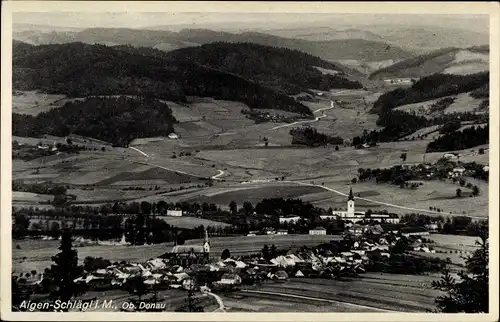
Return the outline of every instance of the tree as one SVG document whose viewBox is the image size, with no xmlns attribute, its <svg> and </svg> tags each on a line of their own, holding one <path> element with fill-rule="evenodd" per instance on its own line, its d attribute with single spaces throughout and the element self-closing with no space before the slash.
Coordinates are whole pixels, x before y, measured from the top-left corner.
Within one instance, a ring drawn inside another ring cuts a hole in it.
<svg viewBox="0 0 500 322">
<path fill-rule="evenodd" d="M 195 296 L 194 290 L 191 287 L 188 291 L 188 295 L 183 306 L 174 311 L 179 312 L 204 312 L 204 310 L 200 303 L 199 299 Z"/>
<path fill-rule="evenodd" d="M 52 203 L 55 207 L 59 208 L 63 208 L 63 207 L 67 206 L 67 201 L 65 196 L 63 195 L 55 195 Z"/>
<path fill-rule="evenodd" d="M 234 214 L 238 213 L 237 212 L 237 205 L 235 201 L 231 201 L 229 204 L 229 208 L 231 213 Z"/>
<path fill-rule="evenodd" d="M 262 256 L 265 260 L 269 260 L 270 258 L 270 254 L 268 245 L 266 245 L 268 244 L 264 245 L 262 250 L 261 253 L 262 251 Z"/>
<path fill-rule="evenodd" d="M 270 256 L 271 258 L 276 256 L 277 254 L 277 249 L 275 245 L 273 243 L 270 249 Z"/>
<path fill-rule="evenodd" d="M 335 147 L 335 151 L 339 151 L 339 147 L 337 144 Z"/>
<path fill-rule="evenodd" d="M 402 153 L 400 157 L 402 160 L 402 162 L 405 162 L 407 158 L 407 153 Z"/>
<path fill-rule="evenodd" d="M 243 208 L 246 215 L 249 215 L 253 213 L 254 209 L 253 205 L 250 202 L 246 201 L 243 204 Z"/>
<path fill-rule="evenodd" d="M 139 275 L 138 275 L 128 279 L 125 285 L 126 290 L 132 295 L 138 296 L 137 297 L 137 302 L 141 301 L 143 296 L 149 293 L 149 291 L 145 283 L 144 284 L 145 278 Z M 136 308 L 138 308 L 138 304 L 136 304 Z"/>
<path fill-rule="evenodd" d="M 230 251 L 228 249 L 224 249 L 221 255 L 221 259 L 224 260 L 228 258 L 230 258 Z"/>
<path fill-rule="evenodd" d="M 459 182 L 460 186 L 462 186 L 462 188 L 465 184 L 465 180 L 464 179 L 460 179 Z"/>
<path fill-rule="evenodd" d="M 51 296 L 62 301 L 69 301 L 73 297 L 79 295 L 79 287 L 74 281 L 83 271 L 83 267 L 78 265 L 78 260 L 77 251 L 72 248 L 72 237 L 71 233 L 66 231 L 62 235 L 60 247 L 58 248 L 61 252 L 52 257 L 53 263 L 50 270 L 50 274 L 56 287 L 56 288 Z"/>
<path fill-rule="evenodd" d="M 459 188 L 457 188 L 456 191 L 456 197 L 461 197 L 461 192 L 463 191 Z"/>
<path fill-rule="evenodd" d="M 479 193 L 479 189 L 475 184 L 472 188 L 472 192 L 474 196 L 477 196 Z"/>
<path fill-rule="evenodd" d="M 489 313 L 489 291 L 488 293 L 489 285 L 488 281 L 489 275 L 489 271 L 488 266 L 489 262 L 488 243 L 488 229 L 486 225 L 479 233 L 480 241 L 475 242 L 480 248 L 475 251 L 466 261 L 466 270 L 459 273 L 461 280 L 459 283 L 453 278 L 448 270 L 444 270 L 440 281 L 433 281 L 432 285 L 435 289 L 439 289 L 447 292 L 447 294 L 436 298 L 435 302 L 437 306 L 437 311 L 445 313 Z"/>
</svg>

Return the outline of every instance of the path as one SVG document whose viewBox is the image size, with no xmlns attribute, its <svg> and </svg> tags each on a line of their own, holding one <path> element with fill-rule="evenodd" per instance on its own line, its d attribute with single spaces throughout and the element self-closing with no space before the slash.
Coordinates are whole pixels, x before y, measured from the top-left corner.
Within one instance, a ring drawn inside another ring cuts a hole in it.
<svg viewBox="0 0 500 322">
<path fill-rule="evenodd" d="M 131 149 L 136 151 L 140 153 L 148 158 L 150 157 L 149 155 L 138 149 L 134 147 L 128 147 Z"/>
<path fill-rule="evenodd" d="M 242 292 L 261 294 L 273 295 L 283 297 L 288 297 L 301 299 L 312 300 L 321 302 L 336 303 L 341 303 L 345 305 L 348 305 L 360 308 L 362 308 L 379 311 L 382 312 L 393 312 L 393 311 L 381 309 L 376 307 L 369 306 L 351 303 L 342 301 L 326 299 L 311 297 L 281 293 L 270 292 L 266 291 L 246 290 L 242 290 Z"/>
<path fill-rule="evenodd" d="M 222 312 L 226 313 L 227 312 L 221 297 L 216 294 L 206 291 L 204 293 L 209 295 L 210 296 L 214 297 L 217 302 L 219 306 L 220 307 L 213 311 L 214 312 Z"/>
<path fill-rule="evenodd" d="M 278 126 L 272 128 L 269 130 L 275 130 L 281 128 L 293 126 L 299 124 L 303 124 L 307 123 L 316 122 L 320 120 L 322 118 L 326 116 L 327 115 L 323 112 L 322 113 L 322 115 L 318 116 L 313 120 L 298 121 L 291 123 Z M 332 107 L 325 107 L 327 108 L 322 108 L 314 111 L 313 113 L 317 113 L 317 112 L 324 111 L 329 110 L 334 108 Z"/>
<path fill-rule="evenodd" d="M 447 213 L 439 212 L 426 209 L 421 209 L 409 207 L 401 206 L 393 204 L 383 202 L 361 197 L 356 197 L 356 199 L 367 201 L 373 203 L 391 207 L 401 209 L 413 211 L 418 212 L 422 212 L 436 214 L 440 215 L 455 216 L 459 216 L 468 217 L 474 219 L 485 219 L 484 217 L 472 216 L 464 216 L 463 214 Z M 342 196 L 348 196 L 347 194 L 325 186 L 316 184 L 312 184 L 298 181 L 280 181 L 283 182 L 293 183 L 306 186 L 319 187 L 324 189 L 335 193 Z"/>
<path fill-rule="evenodd" d="M 146 162 L 142 162 L 134 161 L 135 163 L 152 166 L 174 172 L 200 178 L 205 178 L 202 176 L 200 176 L 196 174 L 193 174 L 178 170 L 173 169 L 158 165 Z M 218 174 L 211 177 L 211 179 L 216 180 L 221 180 L 223 179 L 218 178 L 226 173 L 222 170 L 218 170 Z M 133 147 L 128 147 L 131 149 L 140 153 L 148 158 L 150 158 L 150 156 L 144 152 L 137 148 Z"/>
</svg>

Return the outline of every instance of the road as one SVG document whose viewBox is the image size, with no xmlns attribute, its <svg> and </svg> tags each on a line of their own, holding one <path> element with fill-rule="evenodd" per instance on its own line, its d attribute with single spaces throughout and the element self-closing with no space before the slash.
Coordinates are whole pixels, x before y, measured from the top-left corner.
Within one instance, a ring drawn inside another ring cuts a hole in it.
<svg viewBox="0 0 500 322">
<path fill-rule="evenodd" d="M 433 214 L 451 216 L 463 216 L 463 214 L 459 214 L 451 213 L 445 214 L 441 212 L 434 211 L 427 209 L 422 209 L 403 206 L 393 204 L 360 197 L 356 197 L 356 199 L 367 201 L 373 203 L 382 205 L 395 208 L 413 211 L 418 212 L 432 213 Z M 304 182 L 296 181 L 282 181 L 280 182 L 294 183 L 300 185 L 308 186 L 317 187 L 330 191 L 342 196 L 348 196 L 347 194 L 331 188 L 322 185 L 316 184 L 312 184 Z M 470 216 L 465 216 L 470 218 L 475 219 L 484 219 L 484 217 Z"/>
<path fill-rule="evenodd" d="M 138 162 L 136 161 L 135 163 L 152 166 L 174 172 L 191 176 L 200 178 L 204 178 L 203 177 L 196 174 L 189 173 L 182 171 L 162 166 L 154 164 L 147 162 Z M 211 177 L 211 179 L 216 180 L 223 180 L 219 178 L 225 174 L 226 173 L 222 170 L 218 170 L 218 174 Z M 128 147 L 131 149 L 143 155 L 148 158 L 150 158 L 150 156 L 144 152 L 137 148 L 133 147 Z"/>
<path fill-rule="evenodd" d="M 274 130 L 286 127 L 294 126 L 294 125 L 310 123 L 319 121 L 322 118 L 326 116 L 327 115 L 323 112 L 322 111 L 333 109 L 333 107 L 325 107 L 327 108 L 322 108 L 314 111 L 313 113 L 322 112 L 322 115 L 318 116 L 313 120 L 298 121 L 291 123 L 278 126 L 272 128 L 269 130 Z"/>
<path fill-rule="evenodd" d="M 438 215 L 455 216 L 462 216 L 480 220 L 484 219 L 483 217 L 473 216 L 464 216 L 463 214 L 451 213 L 444 214 L 444 213 L 431 210 L 427 209 L 422 209 L 403 206 L 361 197 L 357 197 L 357 199 L 367 201 L 372 203 L 394 208 L 396 208 L 410 211 L 422 213 L 426 213 Z M 307 182 L 295 181 L 280 181 L 287 183 L 314 187 L 318 187 L 323 189 L 337 194 L 343 196 L 347 196 L 347 194 L 323 185 L 306 183 Z M 192 176 L 202 178 L 201 176 L 181 171 L 150 163 L 146 162 L 135 162 L 137 163 L 156 167 L 164 169 L 170 171 Z M 222 180 L 220 177 L 226 173 L 222 170 L 218 170 L 219 173 L 211 177 L 211 179 L 216 180 Z M 138 149 L 134 147 L 129 148 L 136 151 L 149 158 L 149 155 Z M 332 109 L 332 107 L 317 109 L 314 113 L 325 110 Z M 280 127 L 291 126 L 297 122 L 289 124 L 280 126 Z M 301 121 L 304 122 L 314 122 L 312 121 Z M 321 118 L 320 116 L 315 119 Z M 323 116 L 325 115 L 323 112 Z M 275 129 L 279 127 L 274 128 Z"/>
</svg>

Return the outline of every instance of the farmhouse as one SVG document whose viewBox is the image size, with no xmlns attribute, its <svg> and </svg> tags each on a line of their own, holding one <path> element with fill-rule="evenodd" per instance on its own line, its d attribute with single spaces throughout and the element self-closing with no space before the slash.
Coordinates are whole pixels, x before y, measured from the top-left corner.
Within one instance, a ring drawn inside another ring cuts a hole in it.
<svg viewBox="0 0 500 322">
<path fill-rule="evenodd" d="M 177 245 L 173 246 L 171 251 L 164 254 L 158 258 L 168 259 L 169 263 L 174 265 L 189 266 L 196 264 L 206 264 L 209 262 L 210 248 L 210 243 L 208 239 L 208 234 L 205 229 L 205 239 L 203 245 Z"/>
<path fill-rule="evenodd" d="M 430 234 L 429 231 L 422 227 L 404 227 L 402 228 L 401 229 L 401 233 L 404 237 L 415 236 L 425 236 Z"/>
<path fill-rule="evenodd" d="M 288 231 L 287 230 L 279 229 L 281 230 L 277 230 L 276 233 L 278 235 L 288 235 Z"/>
<path fill-rule="evenodd" d="M 316 228 L 309 230 L 309 235 L 326 235 L 326 229 L 322 227 L 316 227 Z"/>
<path fill-rule="evenodd" d="M 169 139 L 177 139 L 179 138 L 177 134 L 172 132 L 172 134 L 171 132 L 168 136 Z"/>
<path fill-rule="evenodd" d="M 286 223 L 295 223 L 299 221 L 300 220 L 300 216 L 295 216 L 289 215 L 291 216 L 285 216 L 281 217 L 280 215 L 279 219 L 279 223 L 281 224 Z"/>
<path fill-rule="evenodd" d="M 183 211 L 181 210 L 167 210 L 167 216 L 181 217 L 183 215 Z"/>
</svg>

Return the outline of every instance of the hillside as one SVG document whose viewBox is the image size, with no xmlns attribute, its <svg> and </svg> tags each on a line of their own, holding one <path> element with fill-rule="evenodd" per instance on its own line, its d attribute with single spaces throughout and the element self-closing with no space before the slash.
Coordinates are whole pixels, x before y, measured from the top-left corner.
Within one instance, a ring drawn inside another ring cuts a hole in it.
<svg viewBox="0 0 500 322">
<path fill-rule="evenodd" d="M 176 121 L 167 105 L 156 100 L 148 99 L 134 99 L 122 97 L 118 98 L 90 98 L 83 101 L 69 102 L 63 106 L 40 114 L 35 117 L 26 115 L 13 114 L 12 127 L 13 135 L 25 137 L 40 137 L 44 135 L 50 135 L 62 137 L 75 134 L 102 140 L 118 146 L 128 145 L 134 138 L 156 136 L 166 136 L 173 131 L 173 125 Z"/>
<path fill-rule="evenodd" d="M 312 88 L 326 91 L 335 88 L 348 88 L 355 89 L 363 87 L 359 82 L 352 82 L 340 74 L 334 75 L 322 73 L 314 66 L 334 71 L 340 71 L 335 64 L 324 61 L 319 58 L 293 50 L 259 45 L 248 43 L 239 43 L 235 44 L 219 42 L 196 47 L 192 47 L 177 50 L 167 54 L 167 60 L 175 62 L 187 62 L 194 61 L 201 65 L 228 73 L 240 75 L 245 78 L 276 89 L 290 95 L 297 94 L 302 90 Z"/>
<path fill-rule="evenodd" d="M 370 79 L 416 78 L 418 78 L 436 73 L 440 73 L 460 75 L 471 74 L 489 70 L 489 46 L 480 46 L 478 47 L 470 47 L 465 49 L 457 48 L 448 48 L 442 49 L 414 57 L 401 61 L 387 67 L 378 70 L 370 75 Z"/>
<path fill-rule="evenodd" d="M 285 94 L 296 94 L 311 88 L 326 90 L 330 88 L 361 88 L 359 83 L 350 81 L 341 76 L 324 74 L 313 67 L 336 68 L 333 64 L 300 52 L 264 46 L 244 44 L 231 44 L 207 45 L 199 48 L 191 48 L 165 55 L 161 51 L 144 48 L 138 49 L 128 46 L 113 47 L 80 43 L 36 46 L 15 42 L 13 46 L 13 90 L 41 90 L 48 93 L 64 94 L 73 97 L 83 97 L 91 95 L 142 95 L 174 101 L 185 101 L 186 96 L 203 96 L 242 102 L 252 108 L 264 108 L 279 109 L 304 114 L 312 113 L 308 108 Z M 220 57 L 218 61 L 210 61 L 215 57 Z M 188 56 L 196 60 L 186 59 Z"/>
<path fill-rule="evenodd" d="M 115 28 L 91 28 L 76 32 L 58 32 L 54 31 L 48 32 L 22 31 L 13 33 L 14 39 L 37 45 L 46 44 L 59 44 L 73 42 L 82 42 L 90 44 L 98 43 L 112 45 L 132 45 L 137 47 L 148 46 L 167 51 L 216 42 L 243 43 L 247 42 L 256 44 L 281 47 L 298 50 L 321 58 L 328 61 L 347 60 L 374 61 L 393 60 L 397 61 L 411 57 L 413 54 L 394 45 L 388 46 L 386 42 L 378 40 L 370 40 L 355 38 L 347 38 L 317 41 L 280 37 L 264 33 L 252 32 L 233 33 L 203 29 L 185 29 L 178 32 L 150 30 Z"/>
<path fill-rule="evenodd" d="M 478 74 L 465 75 L 435 74 L 424 77 L 419 80 L 409 88 L 399 88 L 381 95 L 374 104 L 371 112 L 380 113 L 385 112 L 399 106 L 413 103 L 422 102 L 433 99 L 461 93 L 473 91 L 479 88 L 484 88 L 489 82 L 489 72 L 476 73 Z"/>
<path fill-rule="evenodd" d="M 487 32 L 480 33 L 476 31 L 451 28 L 445 28 L 434 26 L 421 26 L 415 25 L 411 26 L 382 24 L 374 24 L 369 26 L 343 27 L 338 28 L 324 27 L 313 27 L 267 30 L 262 31 L 276 36 L 292 38 L 297 38 L 312 41 L 326 41 L 346 39 L 359 39 L 380 42 L 396 46 L 407 52 L 416 53 L 423 53 L 448 47 L 467 48 L 465 47 L 487 45 L 489 42 L 489 36 Z"/>
</svg>

